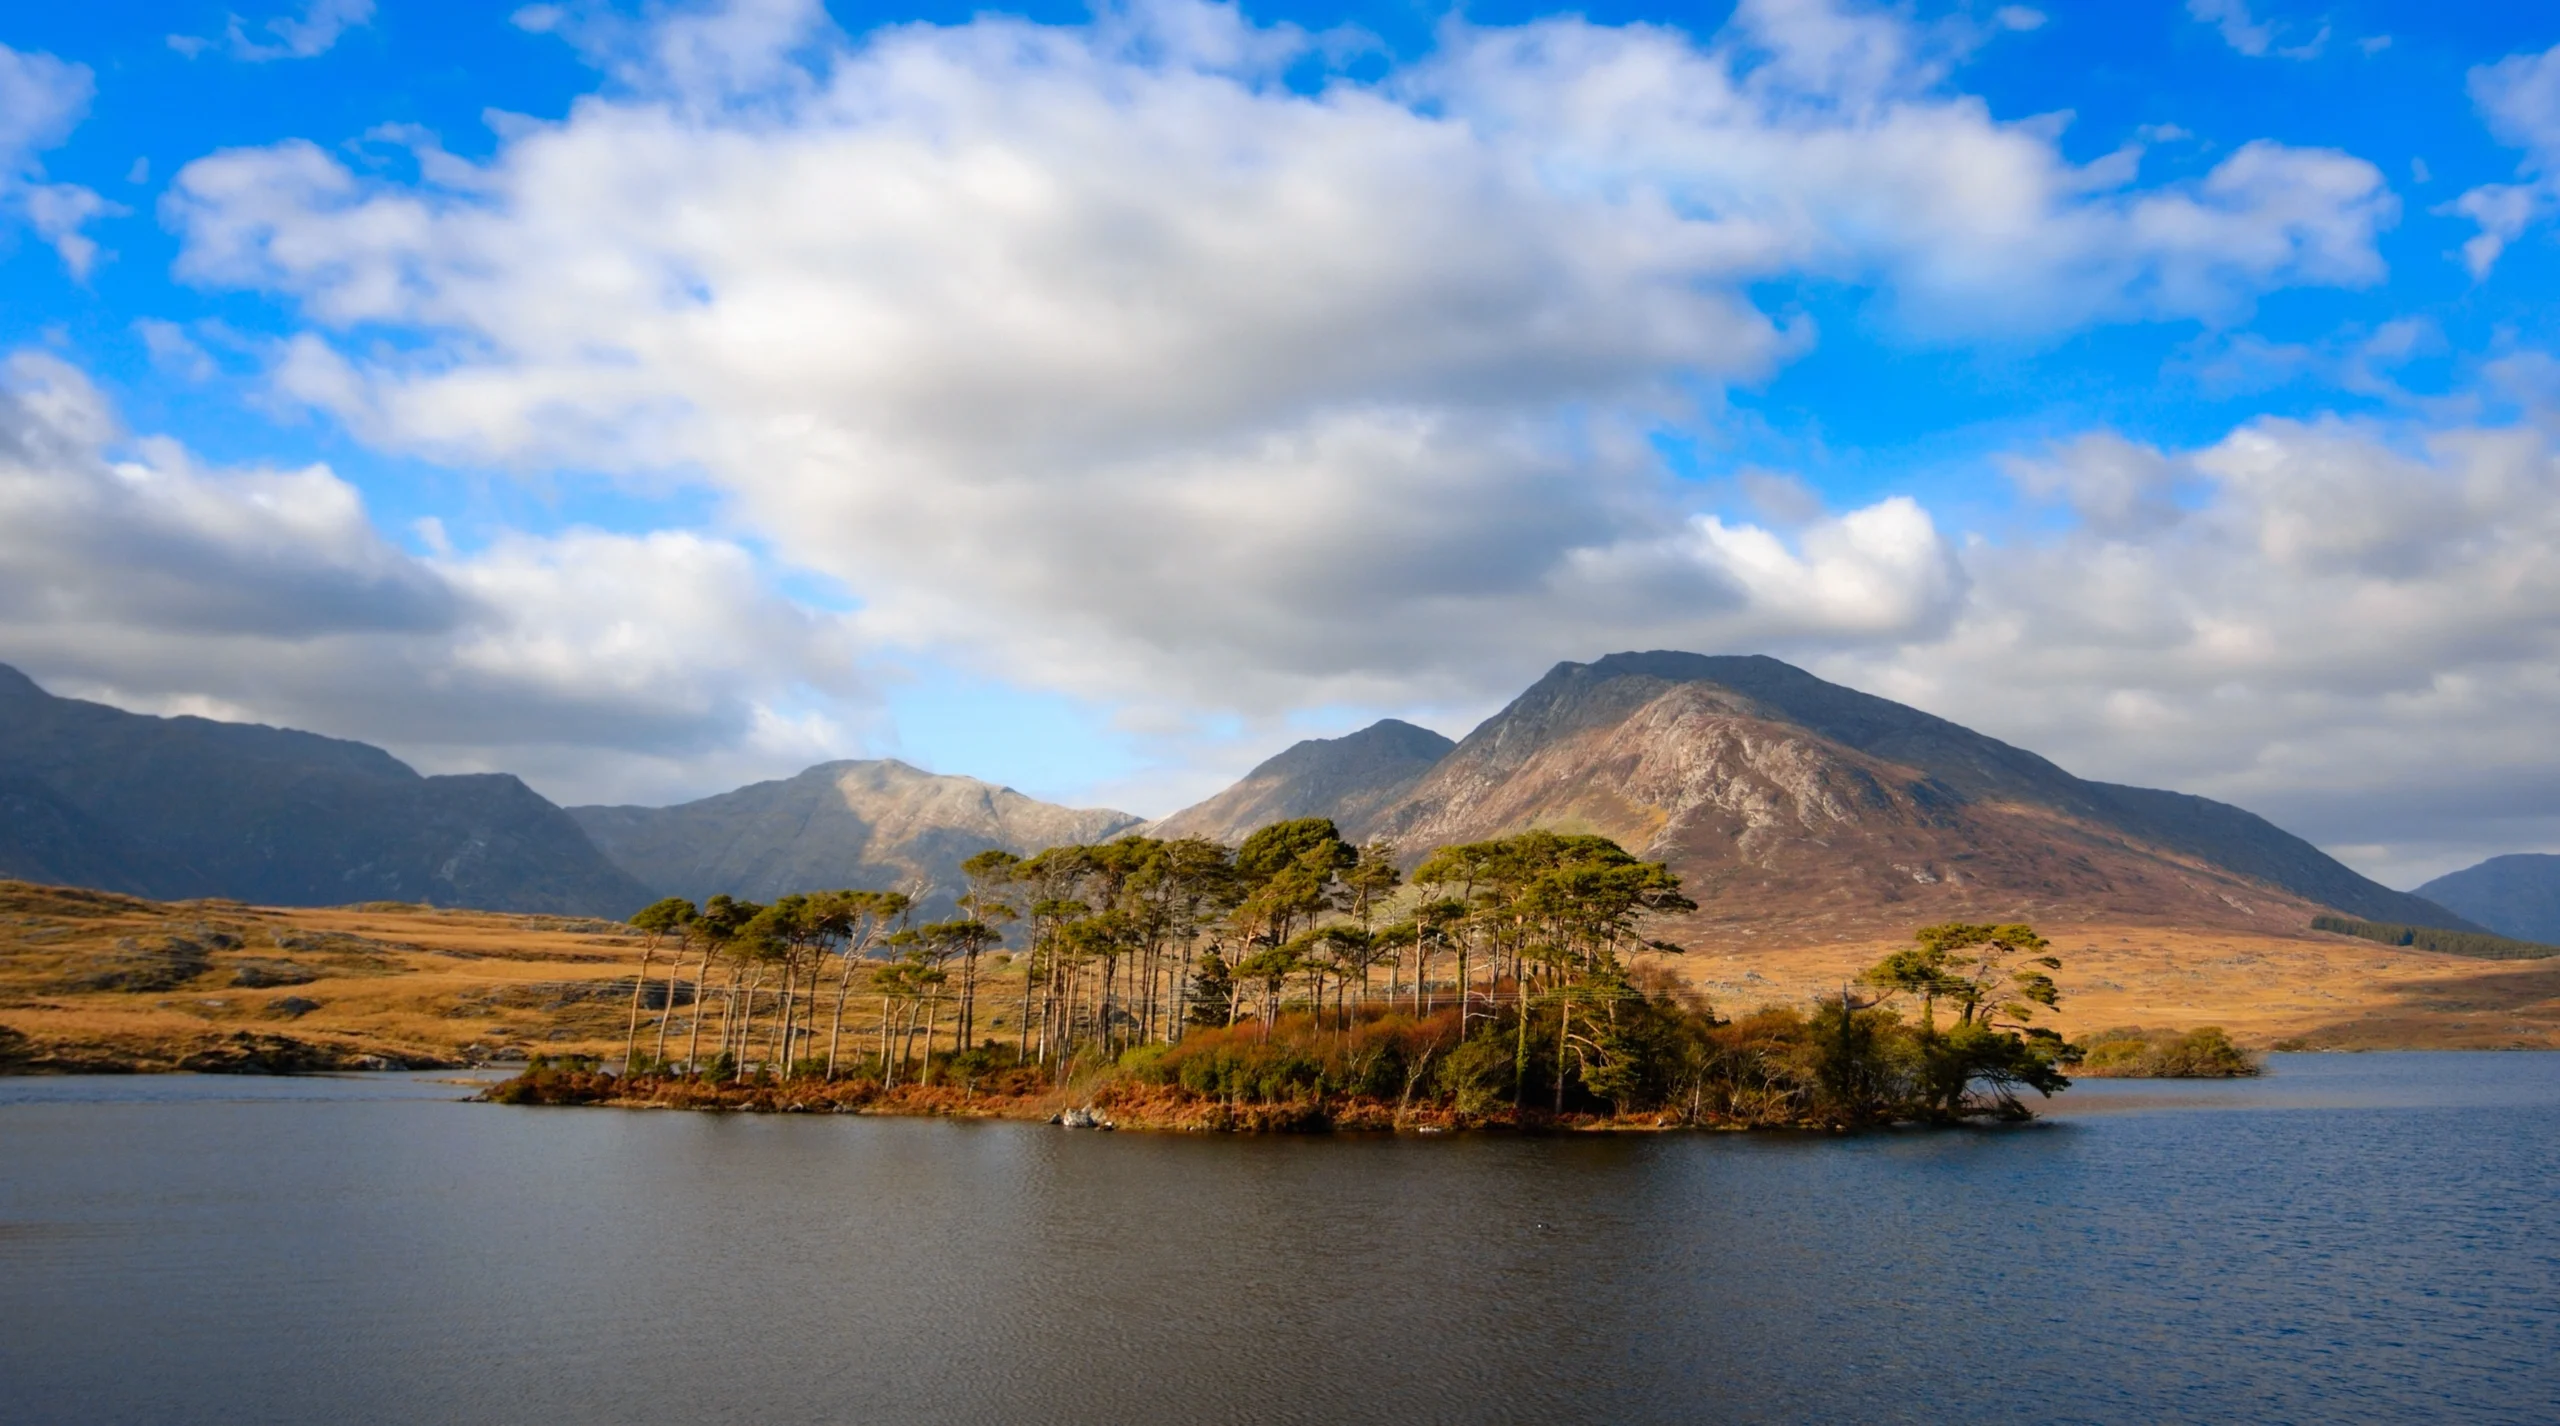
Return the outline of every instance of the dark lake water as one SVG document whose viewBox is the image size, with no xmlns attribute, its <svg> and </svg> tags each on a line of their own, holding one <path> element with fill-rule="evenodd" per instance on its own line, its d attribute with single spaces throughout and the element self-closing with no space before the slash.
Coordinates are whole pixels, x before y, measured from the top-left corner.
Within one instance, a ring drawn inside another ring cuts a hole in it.
<svg viewBox="0 0 2560 1426">
<path fill-rule="evenodd" d="M 0 1420 L 45 1421 L 679 1422 L 1702 1421 L 2552 1421 L 2560 1418 L 2560 1054 L 2279 1056 L 2271 1079 L 2230 1085 L 2084 1084 L 2028 1129 L 1834 1139 L 1759 1136 L 1247 1139 L 1081 1133 L 1011 1124 L 493 1108 L 432 1077 L 0 1080 Z"/>
</svg>

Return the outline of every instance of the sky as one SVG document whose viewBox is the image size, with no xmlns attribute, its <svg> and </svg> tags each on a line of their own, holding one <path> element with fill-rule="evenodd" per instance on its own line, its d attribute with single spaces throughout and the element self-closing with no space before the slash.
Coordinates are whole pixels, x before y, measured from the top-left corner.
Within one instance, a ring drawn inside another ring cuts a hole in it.
<svg viewBox="0 0 2560 1426">
<path fill-rule="evenodd" d="M 1286 745 L 1397 715 L 1459 736 L 1558 661 L 1638 648 L 1767 653 L 2044 753 L 2077 773 L 2237 801 L 2402 887 L 2493 854 L 2560 847 L 2560 13 L 2535 7 L 2264 0 L 1872 5 L 1791 0 L 1697 7 L 1143 2 L 1004 10 L 752 0 L 717 4 L 128 3 L 14 8 L 0 22 L 0 656 L 61 694 L 361 737 L 429 771 L 509 770 L 559 801 L 674 802 L 837 757 L 890 756 L 1073 803 L 1169 813 Z"/>
</svg>

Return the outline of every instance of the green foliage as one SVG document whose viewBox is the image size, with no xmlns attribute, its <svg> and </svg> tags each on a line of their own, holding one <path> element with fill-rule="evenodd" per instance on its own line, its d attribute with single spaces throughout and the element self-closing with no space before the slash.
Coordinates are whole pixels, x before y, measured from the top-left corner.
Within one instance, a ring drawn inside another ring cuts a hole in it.
<svg viewBox="0 0 2560 1426">
<path fill-rule="evenodd" d="M 2059 1007 L 2060 990 L 2049 972 L 2062 968 L 2043 938 L 2027 925 L 1948 923 L 1920 928 L 1912 946 L 1887 957 L 1861 976 L 1864 984 L 1920 1000 L 1920 1024 L 1906 1025 L 1879 1002 L 1861 1007 L 1847 993 L 1816 1011 L 1819 1074 L 1833 1112 L 1845 1123 L 1871 1122 L 1879 1117 L 1949 1122 L 1977 1115 L 2029 1118 L 2018 1091 L 2029 1088 L 2046 1097 L 2070 1084 L 2058 1065 L 2068 1051 L 2056 1032 L 2029 1024 L 2038 1009 Z M 1941 1029 L 1935 1014 L 1941 1001 L 1956 1011 L 1953 1022 Z"/>
<path fill-rule="evenodd" d="M 2185 1033 L 2124 1028 L 2097 1033 L 2074 1047 L 2079 1057 L 2078 1070 L 2089 1076 L 2137 1078 L 2224 1078 L 2253 1076 L 2263 1073 L 2263 1060 L 2232 1043 L 2222 1028 L 2207 1026 Z"/>
<path fill-rule="evenodd" d="M 1189 990 L 1186 1022 L 1192 1026 L 1223 1027 L 1228 1021 L 1229 1007 L 1235 993 L 1234 978 L 1223 957 L 1213 947 L 1202 955 Z"/>
<path fill-rule="evenodd" d="M 631 917 L 628 924 L 654 936 L 680 933 L 698 918 L 699 912 L 690 900 L 680 897 L 668 897 L 652 903 Z"/>
<path fill-rule="evenodd" d="M 2517 940 L 2499 936 L 2401 924 L 2375 922 L 2331 915 L 2313 917 L 2312 929 L 2347 935 L 2386 944 L 2483 959 L 2534 959 L 2560 956 L 2560 947 Z"/>
<path fill-rule="evenodd" d="M 1515 1052 L 1496 1026 L 1472 1036 L 1443 1056 L 1436 1073 L 1436 1087 L 1449 1098 L 1459 1115 L 1485 1117 L 1511 1105 L 1521 1087 L 1515 1074 Z"/>
</svg>

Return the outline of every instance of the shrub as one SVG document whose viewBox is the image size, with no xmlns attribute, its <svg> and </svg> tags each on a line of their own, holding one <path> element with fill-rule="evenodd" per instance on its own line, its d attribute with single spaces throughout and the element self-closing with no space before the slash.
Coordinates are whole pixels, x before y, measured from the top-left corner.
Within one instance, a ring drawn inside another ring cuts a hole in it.
<svg viewBox="0 0 2560 1426">
<path fill-rule="evenodd" d="M 2253 1076 L 2264 1072 L 2261 1059 L 2233 1043 L 2220 1027 L 2206 1026 L 2189 1032 L 2151 1031 L 2131 1027 L 2099 1032 L 2078 1045 L 2080 1073 L 2096 1077 L 2154 1078 L 2221 1078 Z"/>
</svg>

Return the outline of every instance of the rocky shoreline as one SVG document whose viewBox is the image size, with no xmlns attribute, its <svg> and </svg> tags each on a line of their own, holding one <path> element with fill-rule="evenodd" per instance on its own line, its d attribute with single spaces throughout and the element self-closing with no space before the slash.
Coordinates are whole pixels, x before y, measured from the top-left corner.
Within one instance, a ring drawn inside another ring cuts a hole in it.
<svg viewBox="0 0 2560 1426">
<path fill-rule="evenodd" d="M 319 1040 L 246 1030 L 201 1036 L 191 1040 L 124 1043 L 113 1041 L 34 1041 L 22 1033 L 0 1025 L 0 1075 L 204 1073 L 258 1075 L 447 1069 L 483 1067 L 467 1059 L 339 1041 Z"/>
</svg>

